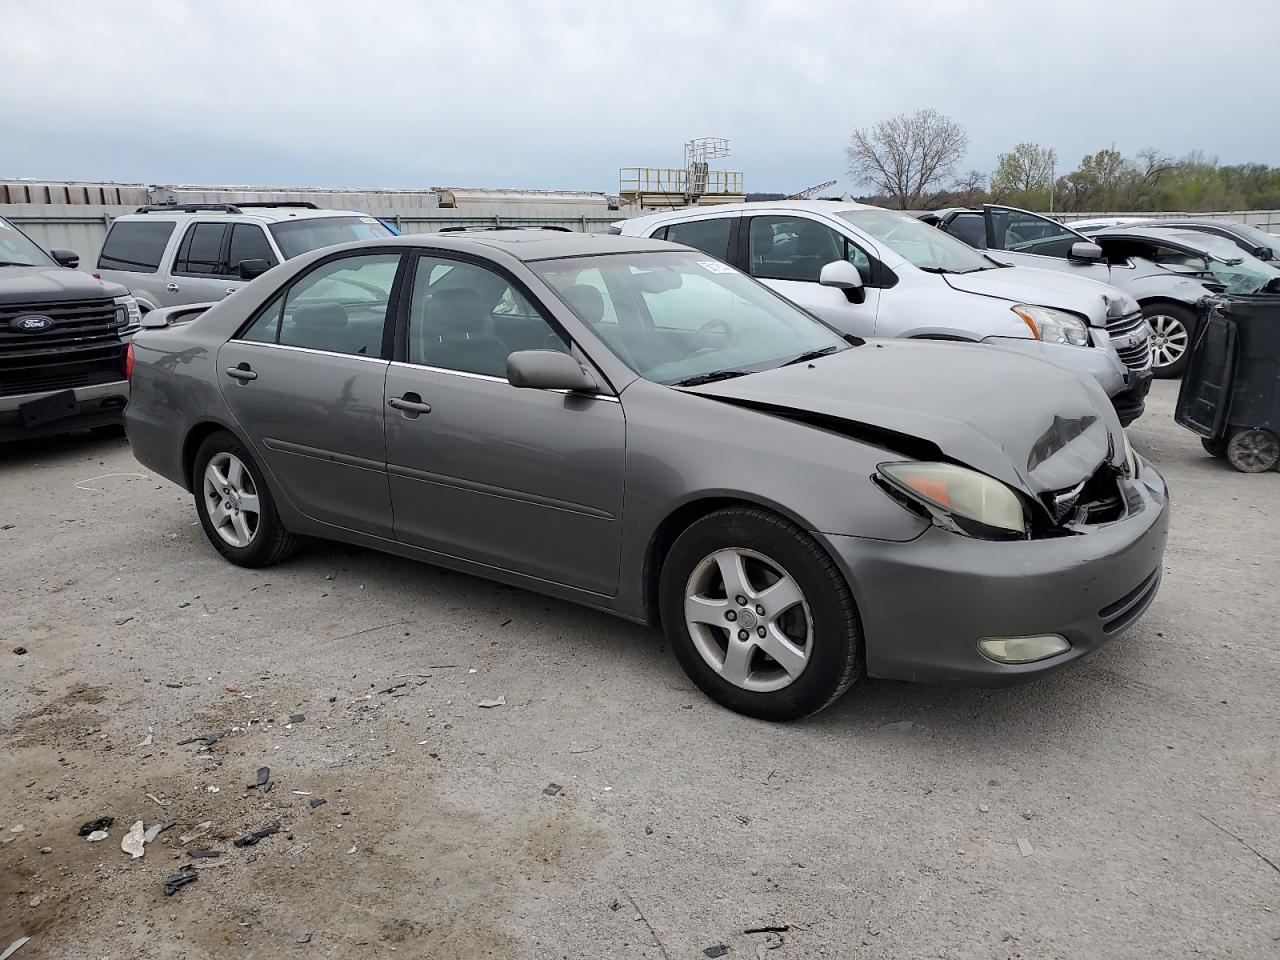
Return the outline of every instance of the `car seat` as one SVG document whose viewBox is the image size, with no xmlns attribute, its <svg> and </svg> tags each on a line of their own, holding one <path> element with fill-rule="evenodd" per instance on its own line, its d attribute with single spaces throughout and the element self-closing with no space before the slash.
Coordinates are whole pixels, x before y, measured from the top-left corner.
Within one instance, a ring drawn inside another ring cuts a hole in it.
<svg viewBox="0 0 1280 960">
<path fill-rule="evenodd" d="M 425 363 L 446 369 L 502 377 L 506 376 L 506 361 L 510 351 L 497 337 L 486 331 L 492 321 L 475 291 L 463 288 L 453 288 L 434 293 L 428 306 L 422 342 Z"/>
</svg>

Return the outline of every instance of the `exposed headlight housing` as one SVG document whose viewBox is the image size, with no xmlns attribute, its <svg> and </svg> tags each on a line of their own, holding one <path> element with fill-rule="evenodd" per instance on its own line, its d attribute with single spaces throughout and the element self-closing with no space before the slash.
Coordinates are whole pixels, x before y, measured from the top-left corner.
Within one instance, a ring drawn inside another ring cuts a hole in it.
<svg viewBox="0 0 1280 960">
<path fill-rule="evenodd" d="M 923 509 L 939 525 L 953 532 L 981 539 L 1002 540 L 1027 539 L 1028 523 L 1022 500 L 1008 486 L 984 474 L 952 464 L 937 462 L 891 462 L 878 465 L 879 475 L 892 493 Z"/>
<path fill-rule="evenodd" d="M 1048 307 L 1024 304 L 1015 304 L 1011 309 L 1019 316 L 1031 331 L 1033 336 L 1043 342 L 1088 346 L 1089 340 L 1087 324 L 1077 316 L 1068 312 Z"/>
<path fill-rule="evenodd" d="M 116 312 L 117 324 L 121 325 L 128 332 L 140 327 L 141 323 L 141 312 L 136 299 L 131 296 L 115 297 L 113 301 L 116 306 Z"/>
</svg>

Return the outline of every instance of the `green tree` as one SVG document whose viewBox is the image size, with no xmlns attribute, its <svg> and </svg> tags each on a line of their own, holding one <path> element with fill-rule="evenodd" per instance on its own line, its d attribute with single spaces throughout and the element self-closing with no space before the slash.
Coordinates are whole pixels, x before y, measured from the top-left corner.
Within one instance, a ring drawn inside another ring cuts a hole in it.
<svg viewBox="0 0 1280 960">
<path fill-rule="evenodd" d="M 990 182 L 991 193 L 998 201 L 1032 209 L 1050 209 L 1057 154 L 1053 149 L 1033 143 L 1019 143 L 1011 152 L 1000 155 Z"/>
</svg>

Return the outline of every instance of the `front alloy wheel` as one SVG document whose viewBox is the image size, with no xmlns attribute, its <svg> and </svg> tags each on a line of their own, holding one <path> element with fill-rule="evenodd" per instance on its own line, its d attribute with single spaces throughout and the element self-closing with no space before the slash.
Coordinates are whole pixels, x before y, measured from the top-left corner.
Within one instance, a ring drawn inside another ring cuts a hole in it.
<svg viewBox="0 0 1280 960">
<path fill-rule="evenodd" d="M 1195 317 L 1191 310 L 1172 304 L 1153 304 L 1143 310 L 1150 332 L 1153 376 L 1161 378 L 1173 378 L 1181 375 L 1186 365 L 1195 328 Z"/>
</svg>

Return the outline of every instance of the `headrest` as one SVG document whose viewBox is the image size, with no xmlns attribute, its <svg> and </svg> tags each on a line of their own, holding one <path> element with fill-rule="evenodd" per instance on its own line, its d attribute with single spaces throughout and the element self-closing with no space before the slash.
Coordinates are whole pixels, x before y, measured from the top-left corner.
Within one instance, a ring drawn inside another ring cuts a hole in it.
<svg viewBox="0 0 1280 960">
<path fill-rule="evenodd" d="M 300 328 L 309 330 L 330 332 L 348 329 L 348 314 L 341 304 L 327 303 L 300 306 L 293 313 L 294 324 Z"/>
<path fill-rule="evenodd" d="M 480 334 L 484 332 L 485 313 L 479 296 L 472 290 L 460 287 L 441 290 L 433 295 L 428 310 L 429 327 L 439 336 Z"/>
<path fill-rule="evenodd" d="M 605 312 L 605 305 L 603 297 L 599 289 L 591 285 L 579 283 L 567 288 L 564 292 L 564 298 L 586 323 L 593 326 L 599 323 L 603 320 Z"/>
</svg>

